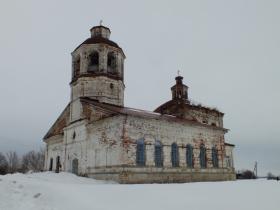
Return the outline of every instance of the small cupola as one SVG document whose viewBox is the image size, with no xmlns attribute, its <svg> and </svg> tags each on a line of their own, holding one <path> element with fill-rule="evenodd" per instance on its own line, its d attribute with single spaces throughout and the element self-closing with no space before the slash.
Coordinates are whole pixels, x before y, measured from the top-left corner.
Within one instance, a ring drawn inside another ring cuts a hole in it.
<svg viewBox="0 0 280 210">
<path fill-rule="evenodd" d="M 172 87 L 171 86 L 172 95 L 172 99 L 175 100 L 181 100 L 188 101 L 188 86 L 184 85 L 183 82 L 183 78 L 182 76 L 178 76 L 174 79 L 176 80 L 176 84 Z"/>
<path fill-rule="evenodd" d="M 91 38 L 100 37 L 107 39 L 111 38 L 110 37 L 111 32 L 110 29 L 104 26 L 100 25 L 101 26 L 95 26 L 90 29 L 91 34 Z"/>
</svg>

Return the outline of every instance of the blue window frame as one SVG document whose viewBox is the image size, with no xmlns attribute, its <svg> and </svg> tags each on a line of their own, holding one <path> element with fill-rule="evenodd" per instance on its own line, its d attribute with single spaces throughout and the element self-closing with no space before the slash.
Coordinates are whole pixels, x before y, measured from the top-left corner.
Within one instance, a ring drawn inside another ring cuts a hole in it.
<svg viewBox="0 0 280 210">
<path fill-rule="evenodd" d="M 193 148 L 189 143 L 186 147 L 186 158 L 187 166 L 191 168 L 193 168 Z"/>
<path fill-rule="evenodd" d="M 139 139 L 138 141 L 137 139 L 136 154 L 136 164 L 139 166 L 145 166 L 145 146 L 144 139 Z"/>
<path fill-rule="evenodd" d="M 215 146 L 212 148 L 212 158 L 213 166 L 214 168 L 218 168 L 219 167 L 218 164 L 219 166 L 218 161 L 218 152 Z"/>
<path fill-rule="evenodd" d="M 206 160 L 206 149 L 204 145 L 202 144 L 200 147 L 200 164 L 201 168 L 206 168 L 207 167 Z"/>
<path fill-rule="evenodd" d="M 173 143 L 171 146 L 171 155 L 172 167 L 178 167 L 179 165 L 179 156 L 178 147 L 176 143 Z"/>
<path fill-rule="evenodd" d="M 155 143 L 155 154 L 154 152 L 155 158 L 155 166 L 158 167 L 162 167 L 163 165 L 163 151 L 161 142 L 157 140 Z"/>
</svg>

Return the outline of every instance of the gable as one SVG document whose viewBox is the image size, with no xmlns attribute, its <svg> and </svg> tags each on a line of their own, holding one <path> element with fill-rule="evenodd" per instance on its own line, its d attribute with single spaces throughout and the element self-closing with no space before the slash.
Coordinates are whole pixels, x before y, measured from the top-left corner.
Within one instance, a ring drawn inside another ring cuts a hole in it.
<svg viewBox="0 0 280 210">
<path fill-rule="evenodd" d="M 51 127 L 45 136 L 44 135 L 44 140 L 52 136 L 59 135 L 63 135 L 63 129 L 69 124 L 70 118 L 70 104 L 68 104 L 61 114 L 55 122 Z"/>
<path fill-rule="evenodd" d="M 109 110 L 105 108 L 94 105 L 85 101 L 81 100 L 82 108 L 82 119 L 86 119 L 90 122 L 96 121 L 112 116 L 116 114 L 116 112 Z M 63 135 L 63 129 L 68 126 L 71 122 L 70 121 L 70 102 L 65 109 L 63 111 L 55 122 L 48 131 L 46 135 L 45 135 L 43 139 L 44 141 L 49 138 L 56 135 Z"/>
</svg>

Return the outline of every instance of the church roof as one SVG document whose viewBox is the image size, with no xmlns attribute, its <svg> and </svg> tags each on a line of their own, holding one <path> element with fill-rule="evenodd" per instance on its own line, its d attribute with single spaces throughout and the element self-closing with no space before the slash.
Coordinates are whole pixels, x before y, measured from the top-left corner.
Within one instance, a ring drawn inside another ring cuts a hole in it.
<svg viewBox="0 0 280 210">
<path fill-rule="evenodd" d="M 132 116 L 151 119 L 163 120 L 167 121 L 172 122 L 187 124 L 195 126 L 200 126 L 222 131 L 226 132 L 229 130 L 224 128 L 211 126 L 212 125 L 203 124 L 199 122 L 192 120 L 177 117 L 172 115 L 162 114 L 155 112 L 138 109 L 132 108 L 113 105 L 105 103 L 101 103 L 97 100 L 92 99 L 87 97 L 81 97 L 80 99 L 83 105 L 85 103 L 96 108 L 104 114 L 102 118 L 105 118 L 118 115 L 123 115 Z M 52 126 L 44 137 L 44 141 L 52 136 L 59 135 L 63 135 L 64 128 L 71 124 L 70 119 L 70 103 L 67 106 Z"/>
<path fill-rule="evenodd" d="M 186 100 L 184 105 L 194 109 L 202 109 L 209 112 L 215 112 L 220 114 L 221 115 L 225 115 L 223 114 L 225 113 L 221 112 L 215 108 L 212 108 L 200 105 L 196 105 L 191 102 L 188 100 Z M 171 106 L 174 104 L 178 103 L 177 102 L 176 100 L 170 100 L 166 102 L 161 105 L 154 110 L 154 112 L 156 112 L 160 113 L 161 111 L 161 109 L 170 107 Z"/>
<path fill-rule="evenodd" d="M 68 104 L 54 123 L 43 138 L 44 140 L 52 136 L 57 135 L 62 135 L 63 133 L 63 129 L 67 126 L 68 126 L 70 119 L 70 104 Z"/>
<path fill-rule="evenodd" d="M 101 43 L 109 45 L 115 47 L 119 49 L 120 49 L 123 53 L 122 48 L 119 47 L 118 44 L 106 38 L 104 38 L 100 36 L 95 36 L 97 37 L 91 37 L 87 39 L 77 47 L 74 51 L 78 49 L 78 48 L 84 44 L 97 44 Z"/>
<path fill-rule="evenodd" d="M 85 97 L 80 99 L 82 100 L 80 101 L 85 102 L 91 104 L 94 106 L 97 106 L 104 109 L 109 110 L 115 113 L 116 114 L 127 115 L 152 119 L 164 120 L 174 122 L 190 124 L 200 126 L 206 127 L 214 129 L 222 130 L 227 132 L 229 130 L 224 128 L 218 127 L 214 127 L 210 125 L 200 123 L 200 122 L 195 121 L 177 117 L 172 115 L 162 114 L 155 112 L 138 109 L 113 105 L 104 103 L 101 103 L 96 100 Z"/>
</svg>

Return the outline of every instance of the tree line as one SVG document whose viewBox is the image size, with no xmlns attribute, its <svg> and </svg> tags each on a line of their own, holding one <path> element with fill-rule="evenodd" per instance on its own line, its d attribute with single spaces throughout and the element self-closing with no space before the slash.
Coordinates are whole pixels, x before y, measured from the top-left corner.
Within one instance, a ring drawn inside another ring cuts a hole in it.
<svg viewBox="0 0 280 210">
<path fill-rule="evenodd" d="M 35 151 L 33 150 L 26 153 L 21 157 L 19 157 L 17 153 L 14 151 L 10 151 L 5 154 L 4 154 L 0 152 L 0 175 L 3 175 L 9 173 L 17 173 L 15 172 L 25 173 L 29 171 L 40 172 L 38 171 L 43 171 L 44 165 L 44 151 L 45 150 L 41 149 L 39 151 Z"/>
</svg>

